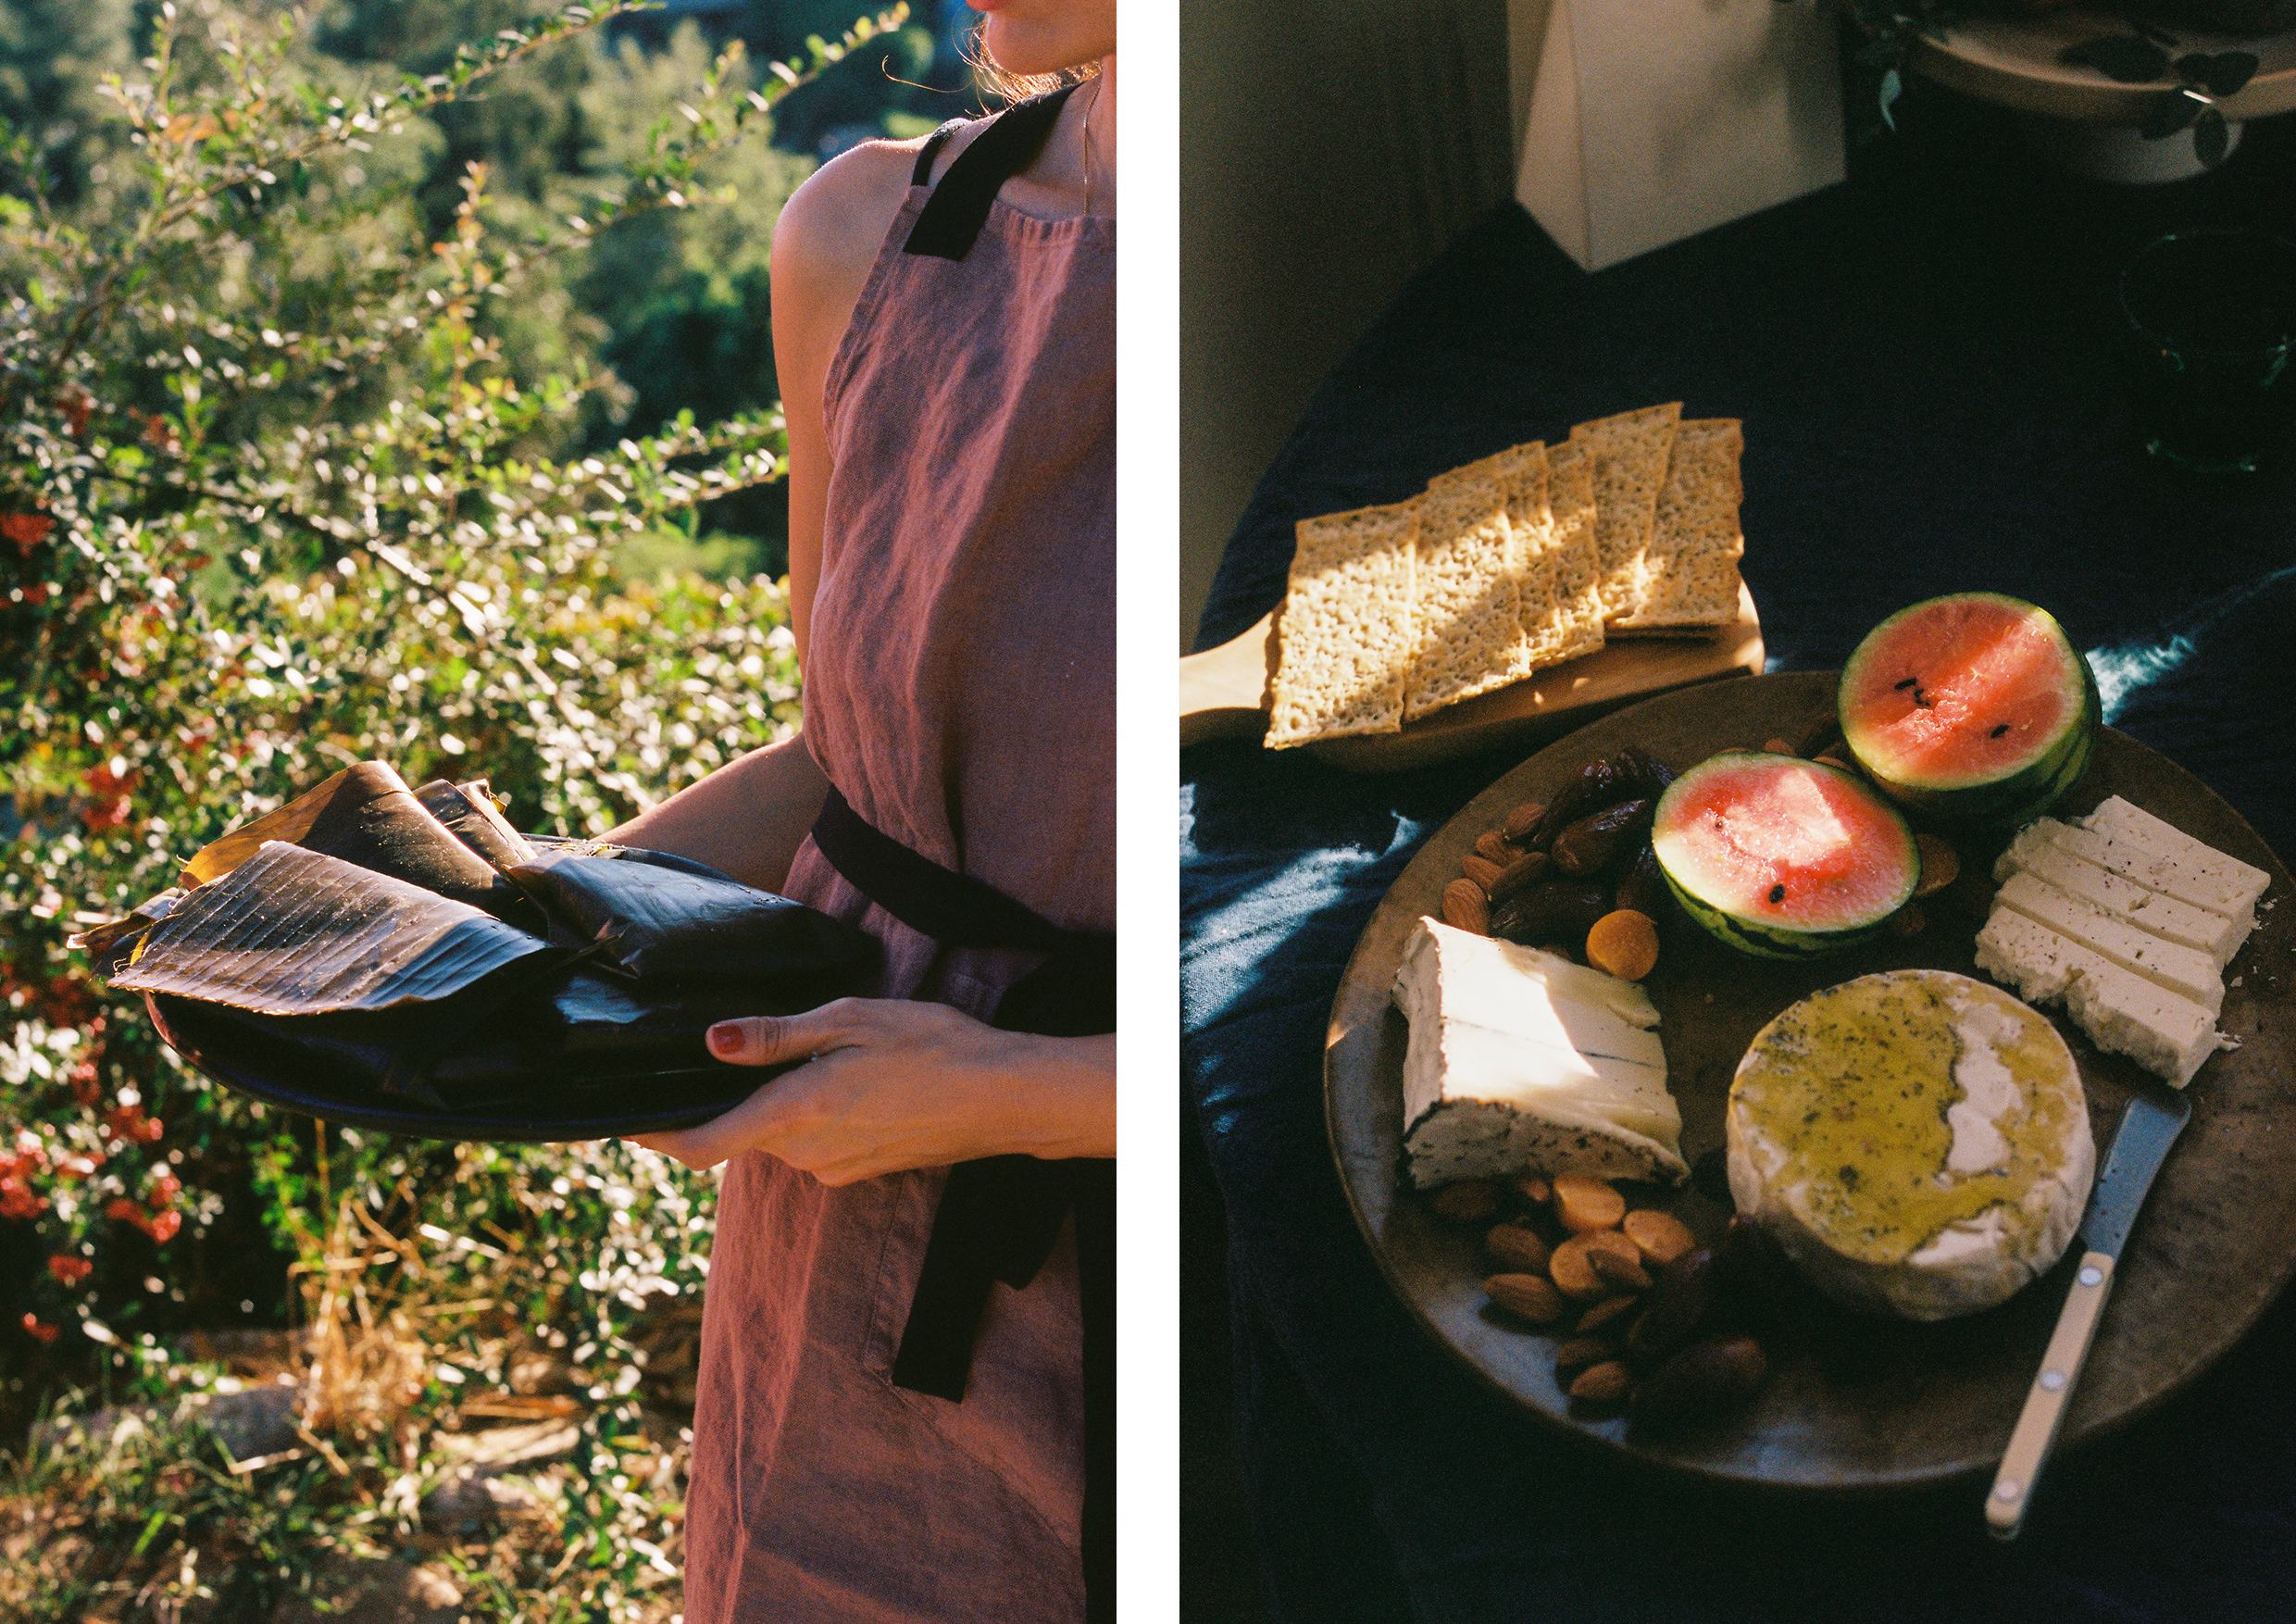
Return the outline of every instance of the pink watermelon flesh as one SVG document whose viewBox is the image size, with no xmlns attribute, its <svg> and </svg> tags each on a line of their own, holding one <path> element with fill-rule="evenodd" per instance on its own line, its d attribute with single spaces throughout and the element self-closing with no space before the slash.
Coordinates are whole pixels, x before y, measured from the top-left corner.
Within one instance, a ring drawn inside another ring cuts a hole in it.
<svg viewBox="0 0 2296 1624">
<path fill-rule="evenodd" d="M 1879 633 L 1841 697 L 1845 722 L 1854 718 L 1858 755 L 1894 781 L 1937 788 L 1991 782 L 2015 771 L 2049 750 L 2085 700 L 2078 659 L 2046 615 L 2007 602 L 1972 595 L 1927 605 Z"/>
<path fill-rule="evenodd" d="M 1898 815 L 1864 786 L 1828 768 L 1786 756 L 1753 756 L 1742 765 L 1714 761 L 1701 767 L 1670 813 L 1666 861 L 1697 893 L 1752 923 L 1769 922 L 1798 930 L 1828 930 L 1866 921 L 1894 910 L 1912 888 L 1906 860 L 1908 835 Z"/>
</svg>

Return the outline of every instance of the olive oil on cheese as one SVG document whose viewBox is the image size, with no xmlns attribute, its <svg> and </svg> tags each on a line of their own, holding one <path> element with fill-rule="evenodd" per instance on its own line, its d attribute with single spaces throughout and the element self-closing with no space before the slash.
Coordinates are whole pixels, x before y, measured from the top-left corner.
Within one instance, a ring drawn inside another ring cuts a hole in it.
<svg viewBox="0 0 2296 1624">
<path fill-rule="evenodd" d="M 1944 1229 L 2019 1194 L 2052 1168 L 2071 1102 L 2055 1087 L 2054 1034 L 2038 1014 L 1952 1001 L 1932 982 L 1915 977 L 1876 976 L 1824 991 L 1778 1018 L 1749 1056 L 1733 1086 L 1737 1107 L 1788 1158 L 1778 1182 L 1803 1191 L 1806 1218 L 1841 1255 L 1886 1265 L 1910 1257 Z"/>
</svg>

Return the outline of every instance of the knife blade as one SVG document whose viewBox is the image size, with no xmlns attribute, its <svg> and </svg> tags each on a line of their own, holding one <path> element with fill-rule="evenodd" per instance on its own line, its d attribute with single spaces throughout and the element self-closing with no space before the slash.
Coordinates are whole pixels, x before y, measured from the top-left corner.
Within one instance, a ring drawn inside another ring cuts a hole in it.
<svg viewBox="0 0 2296 1624">
<path fill-rule="evenodd" d="M 2130 1096 L 2103 1164 L 2095 1181 L 2078 1234 L 2084 1249 L 2064 1306 L 1985 1503 L 1990 1531 L 2003 1541 L 2015 1537 L 2088 1355 L 2121 1251 L 2157 1172 L 2190 1118 L 2190 1104 L 2182 1094 L 2147 1086 Z"/>
</svg>

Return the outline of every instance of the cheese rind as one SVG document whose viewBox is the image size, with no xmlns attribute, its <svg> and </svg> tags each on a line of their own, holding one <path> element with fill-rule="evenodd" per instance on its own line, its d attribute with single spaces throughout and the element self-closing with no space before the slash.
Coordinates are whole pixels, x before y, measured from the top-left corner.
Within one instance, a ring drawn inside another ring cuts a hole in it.
<svg viewBox="0 0 2296 1624">
<path fill-rule="evenodd" d="M 1993 986 L 1949 971 L 1906 970 L 1863 977 L 1805 998 L 1762 1029 L 1738 1068 L 1725 1114 L 1729 1185 L 1741 1215 L 1766 1230 L 1813 1285 L 1850 1305 L 1926 1320 L 1973 1312 L 2001 1302 L 2053 1264 L 2071 1240 L 2094 1175 L 2094 1149 L 2078 1071 L 2063 1041 L 2046 1019 Z"/>
<path fill-rule="evenodd" d="M 1666 1085 L 1666 1061 L 1657 1035 L 1658 1012 L 1639 987 L 1547 954 L 1422 918 L 1407 941 L 1391 993 L 1410 1026 L 1404 1069 L 1404 1138 L 1413 1181 L 1423 1189 L 1459 1179 L 1532 1170 L 1674 1181 L 1688 1177 L 1679 1146 L 1680 1112 Z"/>
</svg>

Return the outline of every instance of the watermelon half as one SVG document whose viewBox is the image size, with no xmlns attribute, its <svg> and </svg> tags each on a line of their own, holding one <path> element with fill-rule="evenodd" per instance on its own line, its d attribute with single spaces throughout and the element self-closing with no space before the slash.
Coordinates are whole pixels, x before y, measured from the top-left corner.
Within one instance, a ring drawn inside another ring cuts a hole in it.
<svg viewBox="0 0 2296 1624">
<path fill-rule="evenodd" d="M 1860 766 L 1884 792 L 1921 818 L 1964 826 L 2010 827 L 2038 817 L 2080 777 L 2102 717 L 2099 693 L 2089 667 L 2052 615 L 2030 603 L 1991 593 L 1965 593 L 1929 600 L 1899 611 L 1866 634 L 1843 670 L 1837 695 L 1844 741 Z"/>
<path fill-rule="evenodd" d="M 1667 883 L 1688 915 L 1723 942 L 1747 954 L 1799 959 L 1852 946 L 1877 934 L 1914 893 L 1921 870 L 1915 840 L 1900 810 L 1856 776 L 1822 763 L 1772 753 L 1734 751 L 1717 755 L 1684 772 L 1663 794 L 1655 810 L 1652 847 Z"/>
</svg>

